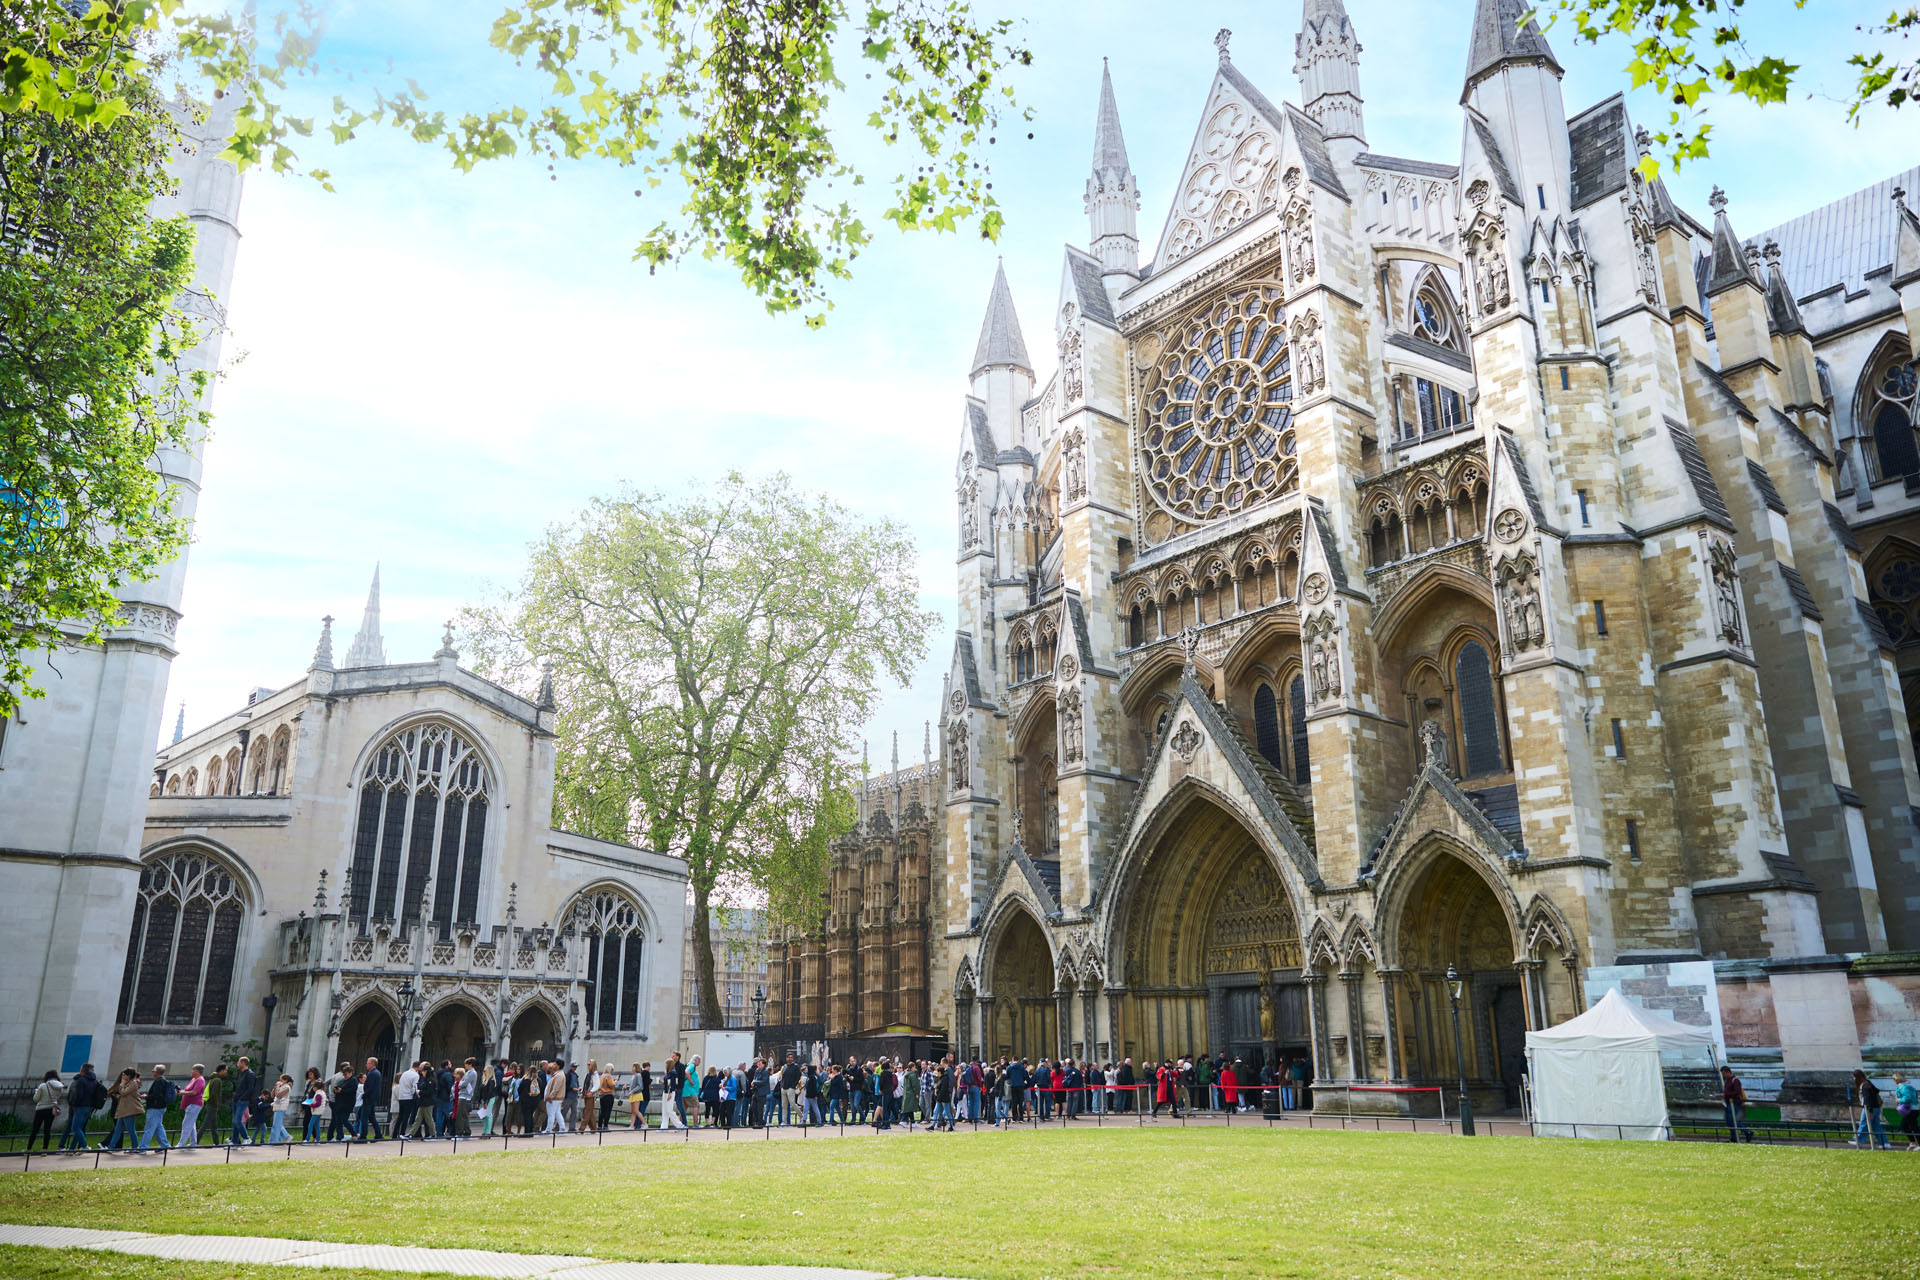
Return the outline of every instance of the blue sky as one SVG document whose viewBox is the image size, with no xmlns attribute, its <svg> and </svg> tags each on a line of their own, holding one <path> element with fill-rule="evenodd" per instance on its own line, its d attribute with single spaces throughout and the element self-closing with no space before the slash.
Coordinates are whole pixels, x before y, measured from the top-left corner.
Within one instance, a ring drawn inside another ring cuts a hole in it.
<svg viewBox="0 0 1920 1280">
<path fill-rule="evenodd" d="M 1086 240 L 1082 198 L 1102 55 L 1110 58 L 1132 164 L 1142 186 L 1141 237 L 1152 251 L 1215 64 L 1214 31 L 1232 27 L 1234 62 L 1272 97 L 1299 98 L 1291 68 L 1298 4 L 1191 3 L 1176 7 L 1126 2 L 1011 9 L 1035 62 L 1015 80 L 1034 122 L 1002 129 L 993 178 L 1008 224 L 997 246 L 971 235 L 879 234 L 821 331 L 766 313 L 727 270 L 700 261 L 651 276 L 630 261 L 632 245 L 658 215 L 633 196 L 634 175 L 609 166 L 503 163 L 459 175 L 441 152 L 374 132 L 340 150 L 314 143 L 305 158 L 335 171 L 335 193 L 298 180 L 249 175 L 241 212 L 243 238 L 230 300 L 229 375 L 218 391 L 163 742 L 184 699 L 190 728 L 241 707 L 251 687 L 286 685 L 305 671 L 323 613 L 336 615 L 336 654 L 345 653 L 375 561 L 381 562 L 388 660 L 426 660 L 446 617 L 519 577 L 527 545 L 542 529 L 623 483 L 669 489 L 735 469 L 790 472 L 803 485 L 909 526 L 920 545 L 924 601 L 942 615 L 913 688 L 891 690 L 868 734 L 879 767 L 897 730 L 905 762 L 917 761 L 952 643 L 955 527 L 951 478 L 968 366 L 997 256 L 1004 255 L 1030 350 L 1048 377 L 1061 243 Z M 1848 128 L 1839 105 L 1856 28 L 1887 5 L 1816 0 L 1804 12 L 1773 2 L 1751 27 L 1754 44 L 1802 59 L 1804 82 L 1786 107 L 1717 106 L 1713 161 L 1669 179 L 1682 205 L 1703 216 L 1712 183 L 1727 189 L 1736 228 L 1747 236 L 1915 163 L 1920 107 Z M 1471 4 L 1347 0 L 1361 40 L 1368 139 L 1373 150 L 1454 163 L 1459 149 L 1459 93 Z M 331 6 L 331 38 L 347 66 L 392 63 L 451 108 L 539 91 L 485 43 L 493 0 L 388 0 Z M 1582 48 L 1553 32 L 1570 113 L 1625 87 L 1623 47 Z M 899 159 L 861 136 L 852 145 L 888 177 Z M 1650 95 L 1629 97 L 1642 124 L 1663 115 Z"/>
</svg>

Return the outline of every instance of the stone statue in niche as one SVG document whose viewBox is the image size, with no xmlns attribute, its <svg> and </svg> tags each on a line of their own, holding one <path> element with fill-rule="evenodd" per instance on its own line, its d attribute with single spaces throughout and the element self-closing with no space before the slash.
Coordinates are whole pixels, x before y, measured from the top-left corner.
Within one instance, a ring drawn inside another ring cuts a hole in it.
<svg viewBox="0 0 1920 1280">
<path fill-rule="evenodd" d="M 1062 468 L 1064 500 L 1070 503 L 1084 499 L 1087 494 L 1084 435 L 1080 427 L 1074 427 L 1063 440 Z"/>
<path fill-rule="evenodd" d="M 1068 316 L 1068 326 L 1063 336 L 1061 346 L 1061 365 L 1062 409 L 1082 400 L 1084 389 L 1082 337 L 1079 328 L 1072 324 L 1071 309 Z"/>
<path fill-rule="evenodd" d="M 1341 667 L 1336 628 L 1331 617 L 1323 615 L 1308 626 L 1308 650 L 1312 700 L 1317 703 L 1323 703 L 1340 697 L 1342 692 Z"/>
<path fill-rule="evenodd" d="M 1083 740 L 1082 699 L 1078 689 L 1068 689 L 1059 699 L 1059 726 L 1063 760 L 1067 762 L 1079 762 L 1083 757 L 1084 748 Z"/>
<path fill-rule="evenodd" d="M 1277 1023 L 1274 1000 L 1270 984 L 1263 980 L 1259 989 L 1259 1010 L 1260 1032 L 1263 1043 L 1271 1044 L 1276 1042 L 1277 1030 Z"/>
<path fill-rule="evenodd" d="M 1508 649 L 1510 653 L 1519 653 L 1544 644 L 1544 621 L 1537 570 L 1528 556 L 1519 556 L 1504 563 L 1500 569 L 1501 597 L 1505 618 Z"/>
<path fill-rule="evenodd" d="M 1719 634 L 1731 644 L 1744 644 L 1744 635 L 1738 590 L 1737 569 L 1733 552 L 1730 546 L 1724 542 L 1718 542 L 1712 547 L 1709 556 Z"/>
<path fill-rule="evenodd" d="M 1313 217 L 1310 204 L 1305 199 L 1297 199 L 1289 208 L 1286 221 L 1286 245 L 1291 281 L 1296 285 L 1303 283 L 1314 275 L 1316 269 L 1313 239 Z"/>
<path fill-rule="evenodd" d="M 964 794 L 970 790 L 970 758 L 967 723 L 963 717 L 954 719 L 948 730 L 948 747 L 951 791 L 956 794 Z"/>
<path fill-rule="evenodd" d="M 1451 778 L 1448 743 L 1446 731 L 1438 717 L 1429 717 L 1423 722 L 1420 732 L 1420 747 L 1423 767 L 1434 767 Z"/>
</svg>

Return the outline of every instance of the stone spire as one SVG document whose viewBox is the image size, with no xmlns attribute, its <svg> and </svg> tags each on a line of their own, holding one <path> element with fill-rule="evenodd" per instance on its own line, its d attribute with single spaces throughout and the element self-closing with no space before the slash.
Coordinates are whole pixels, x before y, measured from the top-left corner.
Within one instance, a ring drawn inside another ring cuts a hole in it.
<svg viewBox="0 0 1920 1280">
<path fill-rule="evenodd" d="M 997 267 L 988 305 L 977 344 L 971 372 L 975 375 L 997 366 L 1011 366 L 1032 375 L 1033 367 L 1025 346 L 1002 262 Z"/>
<path fill-rule="evenodd" d="M 181 701 L 172 737 L 171 743 L 177 744 L 184 736 L 184 701 Z"/>
<path fill-rule="evenodd" d="M 1140 203 L 1138 186 L 1129 164 L 1110 73 L 1104 58 L 1091 173 L 1086 186 L 1085 211 L 1090 219 L 1090 249 L 1107 273 L 1135 273 L 1138 269 L 1137 213 Z"/>
<path fill-rule="evenodd" d="M 342 665 L 347 668 L 382 666 L 387 663 L 380 628 L 380 570 L 377 562 L 375 569 L 360 628 L 353 640 Z"/>
<path fill-rule="evenodd" d="M 325 615 L 322 620 L 322 629 L 309 671 L 334 671 L 332 635 L 331 633 L 332 615 Z"/>
<path fill-rule="evenodd" d="M 1327 139 L 1350 138 L 1364 146 L 1365 139 L 1361 96 L 1359 90 L 1359 55 L 1362 50 L 1342 0 L 1304 0 L 1301 30 L 1296 37 L 1296 59 L 1293 70 L 1299 78 L 1304 111 L 1319 124 Z"/>
<path fill-rule="evenodd" d="M 1714 214 L 1713 245 L 1706 291 L 1709 296 L 1735 284 L 1747 283 L 1759 287 L 1765 287 L 1754 271 L 1745 248 L 1731 227 L 1727 213 L 1728 199 L 1723 190 L 1716 185 L 1713 189 L 1709 202 Z"/>
<path fill-rule="evenodd" d="M 1791 288 L 1786 279 L 1782 267 L 1782 252 L 1777 242 L 1768 239 L 1761 253 L 1766 264 L 1766 288 L 1770 331 L 1779 334 L 1806 333 L 1806 327 Z"/>
<path fill-rule="evenodd" d="M 452 620 L 448 619 L 445 624 L 440 648 L 433 655 L 435 659 L 453 661 L 457 660 L 459 655 L 454 646 L 452 627 Z"/>
<path fill-rule="evenodd" d="M 1538 25 L 1529 17 L 1522 26 L 1521 19 L 1531 8 L 1526 0 L 1477 0 L 1471 30 L 1465 89 L 1469 93 L 1476 82 L 1514 62 L 1540 63 L 1558 75 L 1563 73 Z"/>
<path fill-rule="evenodd" d="M 557 709 L 553 679 L 553 667 L 550 661 L 543 665 L 542 676 L 537 695 L 537 709 L 551 711 Z"/>
</svg>

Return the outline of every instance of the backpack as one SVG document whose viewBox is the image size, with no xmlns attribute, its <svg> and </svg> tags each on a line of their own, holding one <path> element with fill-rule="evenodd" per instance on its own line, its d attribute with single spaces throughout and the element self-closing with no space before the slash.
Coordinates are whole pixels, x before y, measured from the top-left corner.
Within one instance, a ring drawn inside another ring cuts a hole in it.
<svg viewBox="0 0 1920 1280">
<path fill-rule="evenodd" d="M 147 1092 L 146 1107 L 150 1110 L 164 1110 L 172 1105 L 179 1093 L 178 1087 L 169 1080 L 161 1079 L 150 1085 Z"/>
</svg>

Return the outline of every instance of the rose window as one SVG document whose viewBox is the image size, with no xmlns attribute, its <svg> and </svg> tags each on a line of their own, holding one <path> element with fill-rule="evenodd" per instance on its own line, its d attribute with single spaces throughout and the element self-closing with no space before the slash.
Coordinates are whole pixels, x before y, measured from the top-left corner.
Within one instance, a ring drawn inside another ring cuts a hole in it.
<svg viewBox="0 0 1920 1280">
<path fill-rule="evenodd" d="M 1146 374 L 1143 472 L 1148 490 L 1160 505 L 1179 519 L 1201 523 L 1229 515 L 1285 493 L 1297 485 L 1296 447 L 1290 408 L 1292 388 L 1280 289 L 1257 284 L 1237 291 L 1189 319 L 1170 339 L 1166 351 Z"/>
</svg>

